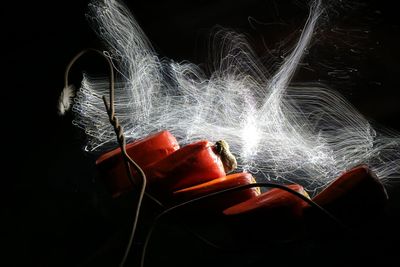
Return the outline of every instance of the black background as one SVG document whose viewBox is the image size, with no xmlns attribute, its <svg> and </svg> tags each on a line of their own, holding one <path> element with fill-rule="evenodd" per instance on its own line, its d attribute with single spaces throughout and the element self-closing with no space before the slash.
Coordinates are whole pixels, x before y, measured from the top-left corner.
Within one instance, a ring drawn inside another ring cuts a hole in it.
<svg viewBox="0 0 400 267">
<path fill-rule="evenodd" d="M 112 209 L 121 205 L 112 201 L 101 183 L 94 179 L 93 157 L 82 152 L 83 134 L 71 125 L 71 116 L 58 117 L 56 107 L 57 99 L 63 86 L 63 73 L 65 67 L 74 54 L 87 47 L 103 47 L 85 20 L 87 1 L 55 1 L 50 5 L 32 0 L 28 3 L 19 2 L 1 7 L 2 33 L 3 86 L 3 142 L 5 163 L 2 178 L 5 199 L 2 219 L 6 222 L 2 239 L 6 253 L 0 260 L 4 266 L 16 265 L 39 266 L 76 266 L 83 262 L 107 241 L 120 225 L 125 225 Z M 342 36 L 328 30 L 319 35 L 320 44 L 316 43 L 308 60 L 317 71 L 310 73 L 303 69 L 295 79 L 319 79 L 337 89 L 366 117 L 379 124 L 400 131 L 399 83 L 400 71 L 400 31 L 395 2 L 367 1 L 362 5 L 356 4 L 351 8 L 336 8 L 327 27 L 336 27 L 365 30 L 361 37 L 348 35 Z M 161 1 L 126 1 L 128 5 L 160 55 L 177 60 L 189 60 L 199 64 L 204 61 L 210 29 L 217 24 L 247 34 L 257 53 L 263 58 L 265 50 L 299 29 L 307 15 L 307 7 L 300 1 L 255 1 L 248 1 L 185 1 Z M 342 245 L 349 250 L 360 244 L 343 238 L 332 245 L 314 245 L 315 254 L 323 254 L 320 258 L 311 252 L 297 261 L 307 264 L 313 263 L 325 266 L 330 260 L 332 264 L 357 264 L 390 265 L 391 260 L 395 261 L 400 239 L 396 238 L 399 206 L 398 185 L 392 185 L 389 189 L 391 200 L 387 217 L 377 221 L 375 227 L 370 227 L 366 235 L 372 234 L 363 262 L 351 257 L 351 252 L 342 257 L 343 249 L 336 249 Z M 334 43 L 339 44 L 340 64 L 356 68 L 357 72 L 350 75 L 349 79 L 343 80 L 328 75 L 324 68 L 318 68 L 318 62 L 330 60 L 335 52 L 331 49 Z M 95 58 L 88 58 L 77 65 L 72 78 L 79 82 L 81 70 L 95 73 L 102 70 Z M 215 261 L 224 266 L 218 259 L 220 255 L 213 253 L 213 258 L 205 255 L 205 265 Z M 354 47 L 345 46 L 346 41 L 357 41 Z M 249 16 L 264 23 L 249 23 Z M 359 53 L 349 53 L 350 48 L 359 49 Z M 243 266 L 245 261 L 237 260 L 238 266 Z M 288 258 L 294 257 L 293 252 L 287 252 Z M 287 259 L 279 266 L 287 266 Z M 129 211 L 120 208 L 121 213 Z M 290 264 L 298 262 L 293 259 Z"/>
</svg>

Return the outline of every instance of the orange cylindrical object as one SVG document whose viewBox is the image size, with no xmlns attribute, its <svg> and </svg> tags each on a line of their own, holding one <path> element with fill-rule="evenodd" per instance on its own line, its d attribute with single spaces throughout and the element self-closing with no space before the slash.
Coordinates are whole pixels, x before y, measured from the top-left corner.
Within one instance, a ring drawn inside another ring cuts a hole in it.
<svg viewBox="0 0 400 267">
<path fill-rule="evenodd" d="M 264 243 L 266 238 L 263 230 L 269 230 L 267 236 L 269 240 L 283 239 L 284 240 L 289 239 L 303 235 L 305 231 L 303 211 L 307 204 L 304 200 L 288 192 L 281 189 L 276 188 L 268 191 L 256 197 L 230 207 L 223 211 L 229 226 L 235 234 L 236 237 L 246 242 L 260 242 Z M 303 187 L 297 184 L 288 185 L 288 187 L 306 196 L 308 196 Z"/>
<path fill-rule="evenodd" d="M 214 151 L 214 147 L 212 143 L 204 140 L 187 145 L 183 147 L 161 160 L 147 166 L 144 170 L 147 176 L 149 183 L 154 185 L 159 189 L 167 193 L 172 193 L 173 191 L 188 187 L 209 181 L 226 175 L 220 156 Z"/>
<path fill-rule="evenodd" d="M 349 225 L 363 223 L 377 216 L 383 212 L 387 203 L 388 196 L 384 186 L 379 179 L 366 165 L 362 165 L 345 172 L 336 179 L 322 191 L 312 199 L 313 201 L 318 204 Z M 310 216 L 315 216 L 317 215 L 310 211 Z"/>
<path fill-rule="evenodd" d="M 256 182 L 254 178 L 250 173 L 244 172 L 232 174 L 190 187 L 179 190 L 174 192 L 174 199 L 179 202 L 188 200 L 226 189 L 243 185 L 251 184 Z M 209 209 L 216 210 L 214 209 L 222 210 L 228 207 L 257 196 L 260 194 L 260 189 L 256 187 L 228 193 L 213 197 L 208 201 L 200 201 L 198 206 Z M 204 205 L 200 204 L 204 203 Z"/>
<path fill-rule="evenodd" d="M 239 215 L 244 214 L 259 213 L 264 216 L 268 216 L 268 213 L 274 211 L 285 211 L 295 216 L 301 215 L 303 207 L 307 206 L 308 204 L 298 197 L 288 192 L 278 188 L 274 188 L 256 197 L 243 202 L 226 209 L 223 213 L 226 215 Z M 308 197 L 308 195 L 302 186 L 297 184 L 288 185 L 289 188 L 298 192 Z"/>
<path fill-rule="evenodd" d="M 179 145 L 175 137 L 169 131 L 162 131 L 149 136 L 126 145 L 126 149 L 129 156 L 142 168 L 143 168 L 166 157 L 170 154 L 179 149 Z M 126 168 L 120 148 L 117 148 L 102 155 L 97 159 L 96 164 L 102 177 L 108 186 L 113 196 L 115 197 L 129 190 L 132 186 L 127 174 Z M 132 175 L 137 175 L 134 171 Z"/>
</svg>

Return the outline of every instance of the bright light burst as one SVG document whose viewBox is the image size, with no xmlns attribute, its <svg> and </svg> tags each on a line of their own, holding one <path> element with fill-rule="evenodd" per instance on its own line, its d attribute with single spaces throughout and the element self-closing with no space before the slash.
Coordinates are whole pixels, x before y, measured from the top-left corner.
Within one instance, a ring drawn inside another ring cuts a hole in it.
<svg viewBox="0 0 400 267">
<path fill-rule="evenodd" d="M 296 45 L 273 76 L 257 59 L 243 36 L 235 33 L 220 31 L 215 34 L 215 46 L 210 52 L 213 56 L 211 64 L 214 68 L 210 76 L 197 66 L 187 62 L 178 63 L 164 58 L 158 58 L 146 37 L 128 10 L 117 1 L 96 1 L 91 4 L 89 18 L 100 36 L 108 46 L 107 54 L 113 61 L 119 73 L 116 89 L 116 113 L 125 130 L 128 140 L 144 137 L 150 133 L 166 129 L 172 132 L 183 145 L 199 139 L 217 140 L 224 139 L 230 144 L 231 149 L 238 159 L 239 168 L 256 172 L 259 180 L 266 178 L 298 182 L 311 191 L 320 189 L 342 172 L 358 164 L 366 163 L 383 179 L 397 177 L 400 172 L 400 140 L 397 133 L 381 132 L 373 129 L 367 120 L 352 107 L 337 93 L 318 84 L 311 83 L 296 87 L 289 84 L 310 42 L 322 10 L 319 0 L 312 4 L 309 16 Z M 108 94 L 108 78 L 100 79 L 85 76 L 76 98 L 73 109 L 76 115 L 74 124 L 84 129 L 88 137 L 87 150 L 101 152 L 116 146 L 114 132 L 108 120 L 101 97 Z"/>
</svg>

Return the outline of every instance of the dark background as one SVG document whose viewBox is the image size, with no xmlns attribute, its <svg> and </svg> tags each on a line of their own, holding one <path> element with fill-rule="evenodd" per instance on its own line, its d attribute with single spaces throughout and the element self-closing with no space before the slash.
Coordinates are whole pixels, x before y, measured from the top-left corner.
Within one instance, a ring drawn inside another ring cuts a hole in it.
<svg viewBox="0 0 400 267">
<path fill-rule="evenodd" d="M 95 179 L 92 156 L 81 151 L 85 136 L 71 124 L 71 116 L 59 117 L 56 108 L 57 99 L 63 86 L 63 75 L 65 67 L 74 54 L 87 47 L 103 48 L 85 20 L 87 1 L 55 1 L 50 5 L 31 0 L 29 3 L 15 2 L 1 7 L 2 42 L 3 78 L 3 136 L 4 160 L 2 180 L 5 198 L 2 218 L 5 223 L 3 237 L 5 256 L 0 259 L 4 266 L 20 265 L 33 266 L 77 266 L 110 240 L 118 228 L 128 227 L 129 221 L 121 222 L 124 213 L 130 212 L 129 208 L 124 208 L 123 200 L 113 202 L 101 183 Z M 322 24 L 306 61 L 313 70 L 301 69 L 296 77 L 298 81 L 319 80 L 338 90 L 364 115 L 376 123 L 400 131 L 399 83 L 400 71 L 400 25 L 395 1 L 372 1 L 354 2 L 348 1 L 331 7 L 330 20 Z M 273 67 L 279 62 L 279 56 L 287 53 L 307 15 L 307 6 L 301 1 L 248 1 L 241 1 L 169 1 L 126 1 L 158 53 L 178 61 L 187 60 L 200 64 L 205 60 L 211 28 L 216 25 L 230 28 L 247 35 L 251 43 L 266 65 Z M 365 245 L 370 250 L 356 249 L 360 244 L 350 238 L 315 243 L 302 253 L 291 250 L 275 256 L 274 265 L 287 266 L 299 262 L 292 257 L 300 257 L 301 264 L 346 264 L 390 265 L 396 258 L 399 241 L 398 236 L 399 186 L 395 184 L 388 188 L 391 199 L 387 215 L 376 221 L 374 226 L 369 225 L 364 235 L 372 235 Z M 217 262 L 224 267 L 222 259 L 231 258 L 229 265 L 245 266 L 247 257 L 254 259 L 258 255 L 240 254 L 219 254 L 189 243 L 199 251 L 193 257 L 205 257 L 200 266 Z M 97 73 L 102 71 L 98 59 L 89 57 L 76 66 L 72 78 L 78 85 L 81 71 Z M 166 247 L 162 255 L 174 248 L 164 239 Z M 273 261 L 263 256 L 257 265 Z M 275 259 L 286 255 L 287 259 L 280 263 Z M 164 263 L 168 266 L 174 261 L 173 256 Z M 349 253 L 353 249 L 357 250 L 357 257 Z M 329 66 L 335 66 L 336 71 L 332 71 Z M 177 240 L 175 246 L 182 248 Z"/>
</svg>

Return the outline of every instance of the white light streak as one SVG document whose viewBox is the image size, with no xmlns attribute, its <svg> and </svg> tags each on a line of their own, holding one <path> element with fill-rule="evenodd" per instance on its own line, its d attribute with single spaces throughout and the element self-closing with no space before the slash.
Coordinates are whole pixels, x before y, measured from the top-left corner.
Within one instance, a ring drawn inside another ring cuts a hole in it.
<svg viewBox="0 0 400 267">
<path fill-rule="evenodd" d="M 128 10 L 117 1 L 97 1 L 90 5 L 90 18 L 98 34 L 107 43 L 109 54 L 119 73 L 116 89 L 116 114 L 124 128 L 128 141 L 165 129 L 171 131 L 183 145 L 199 139 L 217 140 L 224 139 L 230 144 L 231 150 L 238 158 L 239 168 L 251 170 L 257 174 L 258 179 L 275 179 L 298 182 L 310 191 L 317 191 L 335 178 L 342 172 L 358 164 L 368 164 L 383 179 L 397 177 L 400 172 L 400 140 L 398 134 L 374 130 L 368 121 L 337 93 L 319 84 L 305 84 L 301 86 L 291 86 L 290 82 L 310 42 L 322 9 L 318 0 L 312 5 L 309 16 L 298 42 L 276 73 L 272 75 L 258 60 L 242 35 L 220 31 L 215 34 L 215 47 L 210 51 L 213 69 L 212 74 L 207 76 L 199 66 L 186 62 L 179 63 L 158 58 L 146 37 Z M 101 152 L 116 146 L 114 132 L 108 120 L 101 97 L 108 94 L 108 78 L 98 79 L 85 76 L 73 107 L 76 116 L 74 123 L 85 131 L 88 137 L 87 150 Z"/>
</svg>

